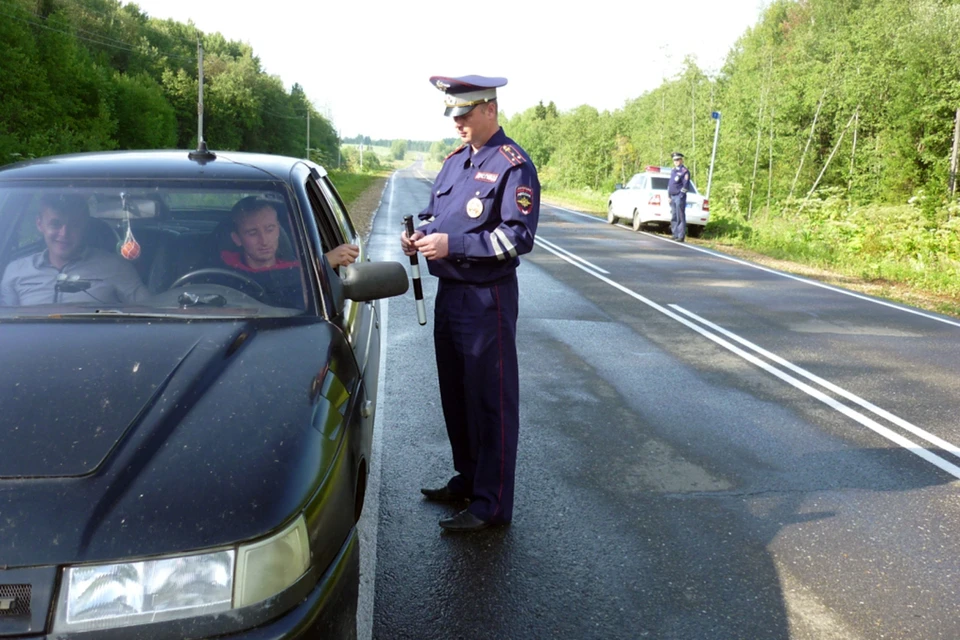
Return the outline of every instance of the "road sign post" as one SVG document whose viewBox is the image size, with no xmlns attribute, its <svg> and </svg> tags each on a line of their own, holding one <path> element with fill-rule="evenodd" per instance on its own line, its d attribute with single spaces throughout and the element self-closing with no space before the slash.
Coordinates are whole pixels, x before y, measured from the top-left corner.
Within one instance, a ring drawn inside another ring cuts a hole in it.
<svg viewBox="0 0 960 640">
<path fill-rule="evenodd" d="M 717 146 L 721 116 L 721 112 L 717 111 L 711 112 L 711 118 L 715 119 L 716 123 L 715 128 L 715 133 L 708 177 L 708 180 L 705 198 L 709 200 L 712 181 L 712 177 L 714 168 L 714 164 Z"/>
</svg>

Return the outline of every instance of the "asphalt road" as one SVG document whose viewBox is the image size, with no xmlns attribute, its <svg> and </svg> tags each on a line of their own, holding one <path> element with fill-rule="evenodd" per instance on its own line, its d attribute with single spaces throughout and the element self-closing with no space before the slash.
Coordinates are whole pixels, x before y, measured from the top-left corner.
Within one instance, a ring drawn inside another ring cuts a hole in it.
<svg viewBox="0 0 960 640">
<path fill-rule="evenodd" d="M 434 278 L 424 276 L 429 324 L 418 326 L 412 292 L 381 305 L 385 343 L 371 484 L 363 518 L 359 636 L 384 639 L 529 638 L 960 639 L 960 448 L 960 321 L 895 305 L 762 268 L 656 234 L 637 233 L 573 211 L 544 206 L 535 251 L 521 259 L 518 338 L 521 376 L 521 425 L 514 524 L 465 536 L 441 533 L 436 521 L 453 509 L 422 501 L 418 488 L 443 484 L 453 472 L 438 397 L 432 338 Z M 374 259 L 407 260 L 398 249 L 402 215 L 419 211 L 428 199 L 430 180 L 415 169 L 397 172 L 387 186 L 368 246 Z"/>
</svg>

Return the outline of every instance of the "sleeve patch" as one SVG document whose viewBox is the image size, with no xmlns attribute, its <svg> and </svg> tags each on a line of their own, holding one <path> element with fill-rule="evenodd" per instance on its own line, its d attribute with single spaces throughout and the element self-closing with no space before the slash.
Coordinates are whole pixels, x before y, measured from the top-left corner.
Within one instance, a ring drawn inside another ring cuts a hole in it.
<svg viewBox="0 0 960 640">
<path fill-rule="evenodd" d="M 512 145 L 502 145 L 499 152 L 509 161 L 512 166 L 517 166 L 523 164 L 526 160 Z"/>
<path fill-rule="evenodd" d="M 532 188 L 525 186 L 519 186 L 516 190 L 516 201 L 518 209 L 522 214 L 527 215 L 532 211 L 533 197 L 533 192 Z"/>
</svg>

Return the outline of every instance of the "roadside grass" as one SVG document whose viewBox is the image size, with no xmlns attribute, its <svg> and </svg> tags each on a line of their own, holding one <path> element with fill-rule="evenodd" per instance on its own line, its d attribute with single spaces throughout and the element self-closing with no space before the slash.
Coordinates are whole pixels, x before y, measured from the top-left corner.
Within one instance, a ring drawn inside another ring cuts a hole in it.
<svg viewBox="0 0 960 640">
<path fill-rule="evenodd" d="M 843 280 L 846 287 L 851 279 L 856 281 L 858 289 L 874 295 L 925 308 L 952 316 L 960 316 L 960 217 L 947 210 L 925 210 L 913 205 L 877 205 L 849 207 L 829 196 L 823 200 L 813 201 L 801 210 L 799 203 L 789 203 L 779 211 L 758 213 L 749 221 L 739 212 L 730 212 L 720 202 L 711 210 L 711 221 L 706 228 L 702 241 L 718 248 L 735 248 L 823 271 Z"/>
<path fill-rule="evenodd" d="M 328 171 L 330 178 L 344 202 L 349 209 L 350 205 L 368 188 L 379 178 L 389 175 L 390 171 L 383 171 L 375 173 L 355 173 L 344 171 L 335 171 Z"/>
<path fill-rule="evenodd" d="M 589 189 L 572 189 L 552 188 L 548 185 L 542 188 L 541 198 L 543 201 L 601 217 L 606 217 L 606 205 L 609 194 Z"/>
</svg>

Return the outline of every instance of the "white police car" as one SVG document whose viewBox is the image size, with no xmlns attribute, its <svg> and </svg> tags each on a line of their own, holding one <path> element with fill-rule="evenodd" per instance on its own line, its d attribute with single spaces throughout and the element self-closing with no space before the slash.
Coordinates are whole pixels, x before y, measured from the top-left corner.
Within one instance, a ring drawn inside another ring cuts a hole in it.
<svg viewBox="0 0 960 640">
<path fill-rule="evenodd" d="M 669 228 L 671 218 L 670 199 L 667 191 L 670 177 L 671 167 L 647 166 L 645 172 L 635 174 L 625 186 L 616 185 L 616 189 L 608 198 L 607 222 L 614 224 L 621 220 L 631 221 L 633 230 L 638 231 L 643 227 L 662 226 Z M 686 202 L 687 235 L 697 237 L 701 234 L 709 219 L 709 202 L 697 190 L 692 180 L 689 184 Z"/>
</svg>

